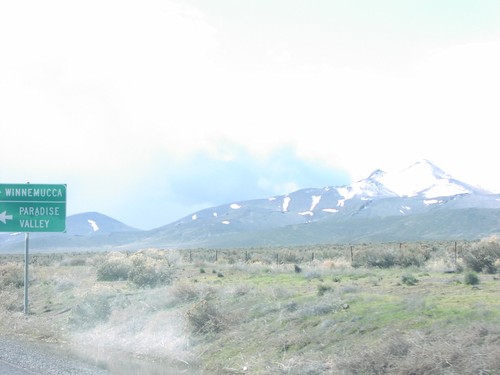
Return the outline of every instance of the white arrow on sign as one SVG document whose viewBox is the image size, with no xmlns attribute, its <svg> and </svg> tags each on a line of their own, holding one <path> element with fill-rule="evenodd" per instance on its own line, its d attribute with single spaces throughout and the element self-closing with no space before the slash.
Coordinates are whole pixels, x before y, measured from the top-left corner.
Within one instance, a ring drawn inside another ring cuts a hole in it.
<svg viewBox="0 0 500 375">
<path fill-rule="evenodd" d="M 0 214 L 0 221 L 4 224 L 6 224 L 6 220 L 12 220 L 13 218 L 13 216 L 11 215 L 7 215 L 6 211 L 5 211 L 1 213 Z"/>
</svg>

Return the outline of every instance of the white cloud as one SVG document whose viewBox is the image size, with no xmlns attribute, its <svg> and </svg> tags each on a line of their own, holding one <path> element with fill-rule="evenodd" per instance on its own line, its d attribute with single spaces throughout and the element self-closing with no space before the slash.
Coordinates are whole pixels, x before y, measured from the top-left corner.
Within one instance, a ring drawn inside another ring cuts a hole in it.
<svg viewBox="0 0 500 375">
<path fill-rule="evenodd" d="M 0 180 L 69 183 L 74 211 L 109 209 L 110 213 L 142 212 L 155 206 L 143 200 L 140 208 L 134 208 L 134 196 L 143 194 L 141 183 L 157 184 L 167 191 L 151 198 L 171 200 L 171 211 L 188 213 L 208 202 L 192 200 L 183 210 L 166 179 L 186 176 L 181 169 L 198 155 L 201 170 L 215 160 L 254 167 L 271 160 L 286 146 L 294 149 L 294 161 L 300 168 L 301 181 L 271 173 L 253 174 L 257 190 L 282 194 L 305 186 L 307 168 L 317 164 L 316 177 L 320 170 L 347 170 L 354 181 L 365 178 L 376 168 L 399 170 L 425 157 L 458 178 L 500 191 L 500 176 L 493 172 L 497 143 L 493 133 L 499 119 L 498 109 L 500 80 L 500 52 L 495 7 L 472 32 L 462 26 L 481 19 L 461 9 L 452 22 L 426 12 L 425 6 L 403 1 L 373 19 L 370 1 L 357 10 L 346 3 L 321 3 L 321 9 L 306 6 L 299 12 L 295 3 L 282 7 L 255 6 L 253 13 L 246 12 L 248 4 L 226 3 L 177 2 L 149 0 L 139 3 L 109 0 L 80 3 L 52 0 L 46 1 L 4 2 L 0 3 L 0 116 L 2 149 Z M 270 163 L 270 168 L 286 169 L 286 163 Z M 256 161 L 241 160 L 242 153 Z M 429 20 L 424 29 L 419 21 Z"/>
</svg>

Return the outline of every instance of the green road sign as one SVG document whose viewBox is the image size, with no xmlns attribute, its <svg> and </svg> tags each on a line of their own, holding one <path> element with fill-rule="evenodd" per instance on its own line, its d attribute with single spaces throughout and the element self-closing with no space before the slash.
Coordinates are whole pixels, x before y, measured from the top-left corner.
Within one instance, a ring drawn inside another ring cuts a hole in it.
<svg viewBox="0 0 500 375">
<path fill-rule="evenodd" d="M 0 184 L 0 232 L 64 232 L 66 229 L 66 184 L 61 184 L 57 185 L 53 184 Z"/>
</svg>

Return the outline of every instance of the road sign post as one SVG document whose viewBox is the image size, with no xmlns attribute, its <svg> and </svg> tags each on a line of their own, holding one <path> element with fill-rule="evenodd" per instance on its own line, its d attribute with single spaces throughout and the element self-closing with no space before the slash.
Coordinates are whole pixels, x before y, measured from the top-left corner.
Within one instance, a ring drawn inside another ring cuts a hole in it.
<svg viewBox="0 0 500 375">
<path fill-rule="evenodd" d="M 0 232 L 25 232 L 25 256 L 24 279 L 24 313 L 28 315 L 28 292 L 29 232 L 65 232 L 66 228 L 66 184 L 31 184 L 0 184 Z"/>
</svg>

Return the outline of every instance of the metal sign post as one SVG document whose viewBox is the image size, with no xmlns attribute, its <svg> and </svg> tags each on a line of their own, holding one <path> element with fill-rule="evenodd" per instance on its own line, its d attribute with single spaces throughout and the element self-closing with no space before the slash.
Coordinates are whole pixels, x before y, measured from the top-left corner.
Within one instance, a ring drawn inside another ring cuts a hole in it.
<svg viewBox="0 0 500 375">
<path fill-rule="evenodd" d="M 28 272 L 29 256 L 29 232 L 25 233 L 25 250 L 24 271 L 24 314 L 27 315 L 29 314 L 28 301 L 28 286 L 29 276 Z"/>
<path fill-rule="evenodd" d="M 28 272 L 29 258 L 29 232 L 66 232 L 66 184 L 28 184 L 0 184 L 0 232 L 25 232 L 25 254 L 24 277 L 24 314 L 29 314 L 28 301 L 28 292 L 29 276 Z"/>
</svg>

